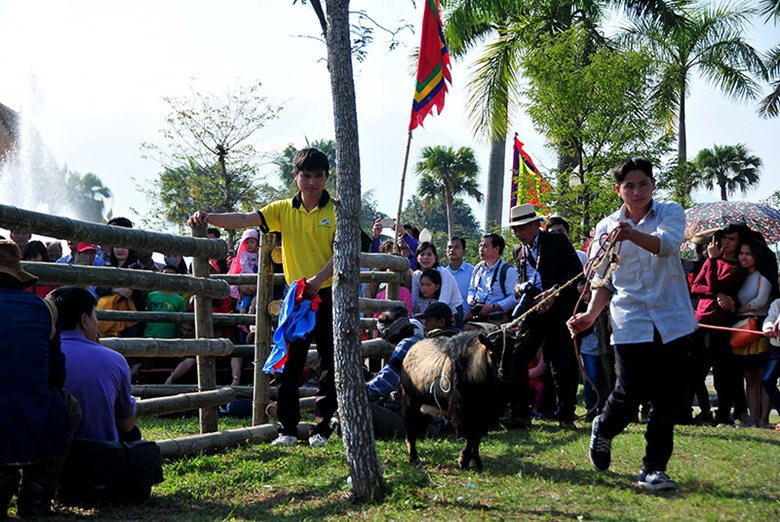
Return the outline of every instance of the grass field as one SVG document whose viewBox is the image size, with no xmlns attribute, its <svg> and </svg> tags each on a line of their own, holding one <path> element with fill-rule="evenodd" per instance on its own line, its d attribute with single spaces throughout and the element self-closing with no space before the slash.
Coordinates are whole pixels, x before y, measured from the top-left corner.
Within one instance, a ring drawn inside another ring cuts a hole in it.
<svg viewBox="0 0 780 522">
<path fill-rule="evenodd" d="M 348 497 L 347 470 L 341 438 L 334 436 L 325 448 L 311 448 L 302 443 L 295 448 L 275 448 L 266 443 L 164 462 L 165 482 L 154 487 L 152 498 L 145 505 L 87 510 L 60 508 L 54 520 L 178 521 L 249 520 L 297 521 L 346 520 L 470 521 L 475 520 L 595 520 L 618 521 L 668 520 L 722 521 L 727 520 L 765 521 L 780 520 L 780 431 L 749 429 L 680 426 L 676 428 L 675 450 L 667 472 L 681 486 L 677 492 L 650 493 L 635 485 L 644 449 L 644 426 L 635 423 L 613 442 L 613 465 L 607 473 L 594 472 L 587 457 L 590 428 L 580 421 L 578 431 L 562 431 L 551 421 L 538 421 L 530 431 L 491 431 L 481 446 L 485 472 L 459 471 L 456 457 L 463 444 L 452 437 L 420 442 L 421 464 L 409 465 L 403 441 L 378 441 L 378 449 L 388 486 L 385 503 L 355 503 Z M 197 432 L 196 418 L 177 419 L 143 419 L 140 423 L 146 439 L 158 440 Z M 222 430 L 246 425 L 246 420 L 220 420 Z"/>
</svg>

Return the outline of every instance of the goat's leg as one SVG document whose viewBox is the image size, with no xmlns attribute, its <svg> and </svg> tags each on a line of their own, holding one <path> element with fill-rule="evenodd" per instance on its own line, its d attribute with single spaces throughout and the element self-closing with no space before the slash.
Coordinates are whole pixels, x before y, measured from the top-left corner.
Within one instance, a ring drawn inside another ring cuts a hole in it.
<svg viewBox="0 0 780 522">
<path fill-rule="evenodd" d="M 409 458 L 409 462 L 413 463 L 418 460 L 418 455 L 416 447 L 416 442 L 419 435 L 420 427 L 422 423 L 422 416 L 420 410 L 421 404 L 417 400 L 404 405 L 405 407 L 403 412 L 406 431 L 406 440 Z"/>
<path fill-rule="evenodd" d="M 483 465 L 479 453 L 480 436 L 470 436 L 466 438 L 466 445 L 460 454 L 459 459 L 460 468 L 465 470 L 469 468 L 470 464 L 473 460 L 476 471 L 482 471 Z"/>
</svg>

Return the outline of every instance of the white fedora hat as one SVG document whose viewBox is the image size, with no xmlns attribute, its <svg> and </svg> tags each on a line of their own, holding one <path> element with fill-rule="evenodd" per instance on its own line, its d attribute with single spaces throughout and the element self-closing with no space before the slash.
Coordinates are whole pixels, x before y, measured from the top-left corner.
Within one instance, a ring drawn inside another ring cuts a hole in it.
<svg viewBox="0 0 780 522">
<path fill-rule="evenodd" d="M 533 205 L 529 203 L 525 203 L 520 205 L 512 207 L 510 211 L 510 220 L 508 224 L 509 228 L 522 225 L 535 221 L 540 221 L 542 218 L 537 215 Z"/>
</svg>

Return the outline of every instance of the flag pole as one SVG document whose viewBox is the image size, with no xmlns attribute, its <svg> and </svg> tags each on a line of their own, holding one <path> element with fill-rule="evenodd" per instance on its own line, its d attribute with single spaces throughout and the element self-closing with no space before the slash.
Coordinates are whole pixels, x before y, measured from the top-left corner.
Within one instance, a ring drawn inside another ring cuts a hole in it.
<svg viewBox="0 0 780 522">
<path fill-rule="evenodd" d="M 401 226 L 401 216 L 405 181 L 412 137 L 412 130 L 409 130 L 408 135 L 402 172 L 400 183 L 400 190 L 399 199 L 396 217 L 396 222 L 393 246 L 393 252 L 398 254 L 399 250 L 398 242 L 399 236 L 399 230 Z"/>
</svg>

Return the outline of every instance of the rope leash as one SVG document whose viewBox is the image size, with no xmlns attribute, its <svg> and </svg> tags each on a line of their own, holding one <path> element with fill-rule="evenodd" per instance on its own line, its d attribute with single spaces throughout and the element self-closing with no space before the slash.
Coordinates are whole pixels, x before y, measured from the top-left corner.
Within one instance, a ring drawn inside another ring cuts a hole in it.
<svg viewBox="0 0 780 522">
<path fill-rule="evenodd" d="M 439 379 L 432 382 L 429 388 L 429 392 L 433 397 L 435 402 L 438 409 L 442 412 L 439 417 L 444 416 L 444 411 L 440 403 L 437 395 L 434 390 L 438 382 L 439 388 L 444 394 L 449 394 L 451 387 L 451 383 L 449 377 L 445 373 L 443 368 L 441 375 Z M 444 383 L 446 383 L 446 388 L 444 387 Z"/>
<path fill-rule="evenodd" d="M 501 326 L 504 333 L 504 343 L 506 343 L 506 331 L 518 326 L 532 313 L 540 309 L 545 302 L 560 295 L 560 292 L 575 283 L 584 275 L 586 284 L 580 294 L 574 308 L 575 311 L 580 305 L 589 285 L 593 288 L 604 286 L 609 277 L 618 267 L 621 242 L 615 241 L 620 231 L 620 227 L 616 227 L 611 232 L 602 234 L 598 241 L 599 248 L 586 264 L 583 270 L 531 307 L 522 315 L 510 322 Z M 589 414 L 596 410 L 601 400 L 600 392 L 584 368 L 577 343 L 573 336 L 572 340 L 577 362 L 584 379 L 588 381 L 596 394 L 596 402 L 593 408 L 587 412 Z M 600 283 L 596 285 L 592 285 L 592 279 L 597 272 L 603 268 L 606 263 L 607 265 Z"/>
</svg>

